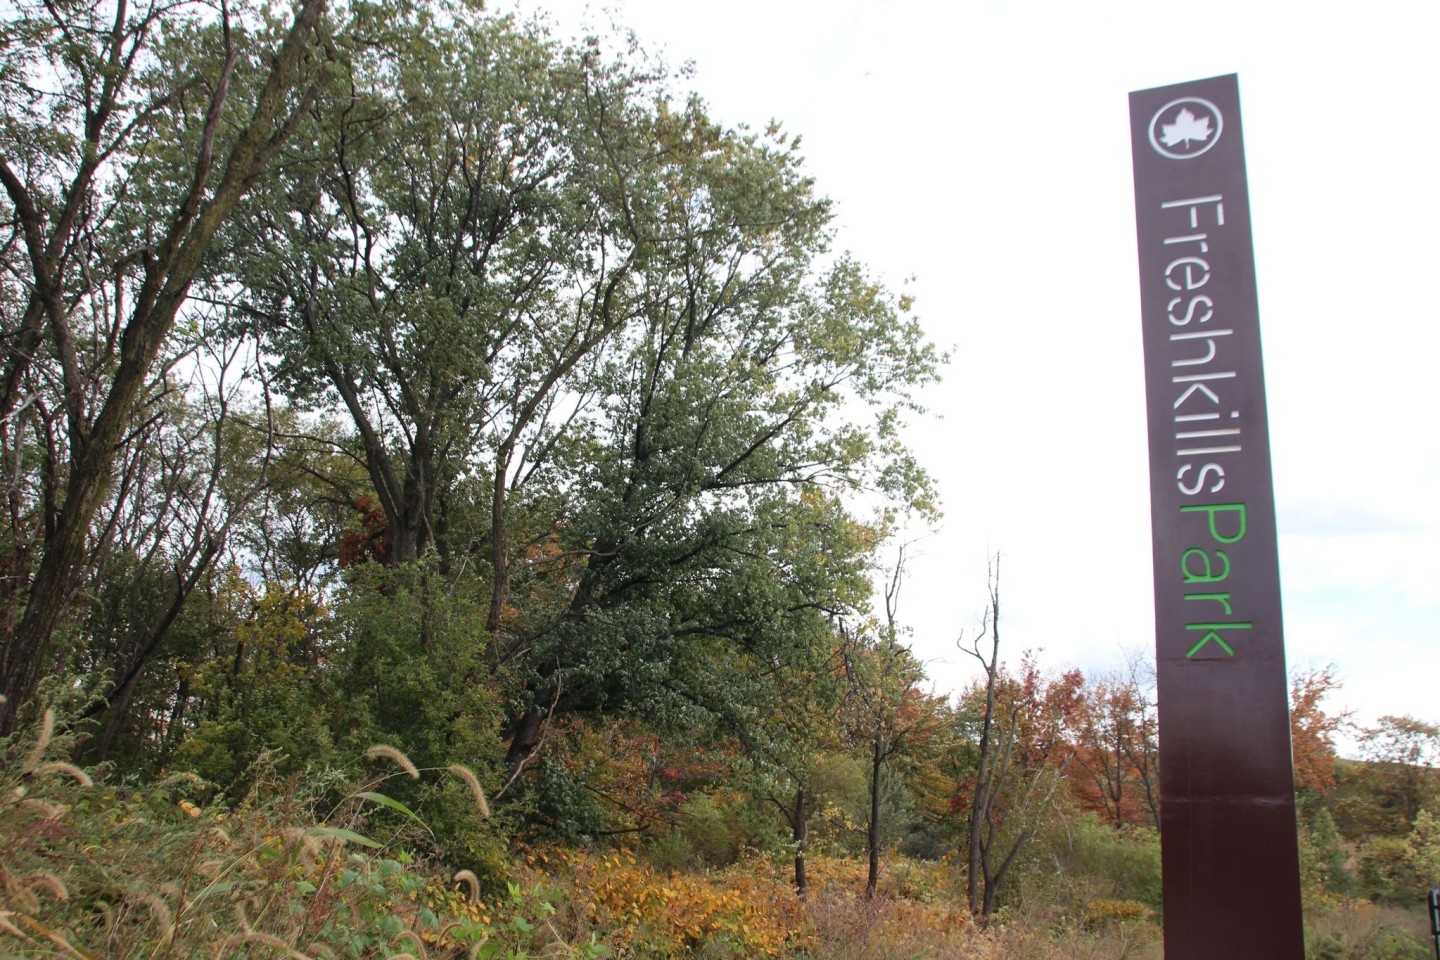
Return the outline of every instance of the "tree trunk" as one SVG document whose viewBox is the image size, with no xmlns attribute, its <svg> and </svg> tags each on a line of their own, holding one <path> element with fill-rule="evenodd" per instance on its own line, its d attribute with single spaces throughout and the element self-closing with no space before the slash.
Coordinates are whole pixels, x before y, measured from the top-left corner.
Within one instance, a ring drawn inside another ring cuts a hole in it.
<svg viewBox="0 0 1440 960">
<path fill-rule="evenodd" d="M 986 694 L 979 741 L 975 786 L 971 806 L 968 842 L 967 903 L 972 916 L 988 917 L 993 907 L 985 833 L 985 829 L 996 790 L 993 726 L 999 672 L 998 645 L 999 596 L 998 592 L 999 558 L 998 553 L 991 568 L 989 580 L 989 602 L 984 625 L 969 652 L 979 661 L 986 674 Z M 988 658 L 980 652 L 980 644 L 988 634 L 992 644 Z"/>
<path fill-rule="evenodd" d="M 804 786 L 799 786 L 796 792 L 791 820 L 792 824 L 792 837 L 795 851 L 794 858 L 794 881 L 797 894 L 802 899 L 806 896 L 808 889 L 808 881 L 806 873 L 806 845 L 808 837 L 808 825 L 809 811 L 807 803 L 808 793 Z"/>
<path fill-rule="evenodd" d="M 540 730 L 545 719 L 552 711 L 555 701 L 555 692 L 553 686 L 548 685 L 537 694 L 535 703 L 522 713 L 515 725 L 515 730 L 506 754 L 506 762 L 512 776 L 518 772 L 521 766 L 538 745 Z"/>
<path fill-rule="evenodd" d="M 867 831 L 867 845 L 868 871 L 865 895 L 868 900 L 874 898 L 878 889 L 881 803 L 881 777 L 885 754 L 883 750 L 883 731 L 877 727 L 873 740 L 870 777 L 870 813 Z"/>
<path fill-rule="evenodd" d="M 491 596 L 486 623 L 487 631 L 493 639 L 498 637 L 503 621 L 503 610 L 507 601 L 509 585 L 508 542 L 505 520 L 506 481 L 509 465 L 509 456 L 497 455 L 493 476 L 491 496 L 490 546 L 491 550 Z M 502 450 L 501 454 L 508 454 L 508 450 Z"/>
<path fill-rule="evenodd" d="M 95 755 L 95 763 L 100 764 L 107 763 L 115 740 L 122 729 L 125 715 L 138 679 L 138 674 L 132 674 L 128 681 L 122 683 L 109 699 L 109 715 L 98 742 Z"/>
</svg>

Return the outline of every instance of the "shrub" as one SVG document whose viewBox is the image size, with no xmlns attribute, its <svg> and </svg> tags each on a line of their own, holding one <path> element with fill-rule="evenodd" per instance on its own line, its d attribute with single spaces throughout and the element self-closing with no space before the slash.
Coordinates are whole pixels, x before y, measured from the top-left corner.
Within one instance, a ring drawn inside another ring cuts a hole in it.
<svg viewBox="0 0 1440 960">
<path fill-rule="evenodd" d="M 1161 905 L 1161 885 L 1159 839 L 1156 831 L 1145 827 L 1126 826 L 1119 829 L 1099 822 L 1093 815 L 1087 814 L 1076 819 L 1065 834 L 1058 839 L 1056 855 L 1068 874 L 1100 899 L 1135 902 L 1158 912 Z"/>
</svg>

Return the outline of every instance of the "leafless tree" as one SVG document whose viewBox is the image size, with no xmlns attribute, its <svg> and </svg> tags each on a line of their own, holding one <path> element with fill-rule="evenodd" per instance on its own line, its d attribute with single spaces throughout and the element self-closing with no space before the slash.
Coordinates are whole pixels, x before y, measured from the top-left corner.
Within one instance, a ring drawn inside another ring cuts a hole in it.
<svg viewBox="0 0 1440 960">
<path fill-rule="evenodd" d="M 1049 804 L 1061 782 L 1059 773 L 1073 754 L 1063 738 L 1066 691 L 1062 685 L 1046 689 L 1031 664 L 1019 680 L 1008 675 L 1000 657 L 1000 556 L 997 552 L 989 566 L 987 603 L 978 632 L 967 642 L 962 632 L 958 648 L 976 659 L 983 671 L 979 708 L 976 769 L 969 809 L 967 895 L 969 909 L 975 917 L 988 918 L 994 913 L 999 892 L 1026 845 L 1033 838 L 1040 822 L 1037 812 Z"/>
</svg>

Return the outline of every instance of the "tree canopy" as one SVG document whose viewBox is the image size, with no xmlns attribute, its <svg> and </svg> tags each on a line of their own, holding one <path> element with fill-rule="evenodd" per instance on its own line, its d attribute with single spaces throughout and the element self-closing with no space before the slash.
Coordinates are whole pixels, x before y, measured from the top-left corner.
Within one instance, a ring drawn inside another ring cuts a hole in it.
<svg viewBox="0 0 1440 960">
<path fill-rule="evenodd" d="M 5 184 L 10 203 L 4 329 L 9 351 L 3 438 L 13 453 L 4 663 L 7 725 L 29 704 L 40 681 L 80 667 L 100 681 L 83 711 L 107 724 L 99 756 L 126 742 L 161 766 L 192 730 L 262 722 L 251 712 L 263 648 L 312 679 L 314 697 L 340 697 L 353 731 L 405 733 L 418 712 L 440 727 L 480 715 L 519 776 L 548 722 L 570 711 L 618 711 L 739 723 L 775 673 L 824 661 L 837 623 L 867 615 L 872 557 L 897 511 L 934 512 L 928 478 L 896 437 L 899 424 L 943 360 L 899 298 L 830 246 L 830 203 L 815 191 L 794 141 L 778 127 L 726 129 L 632 41 L 556 41 L 541 25 L 445 5 L 304 4 L 291 11 L 95 4 L 24 7 L 7 35 Z M 305 610 L 294 635 L 264 610 L 285 597 Z M 212 622 L 223 610 L 272 638 Z"/>
</svg>

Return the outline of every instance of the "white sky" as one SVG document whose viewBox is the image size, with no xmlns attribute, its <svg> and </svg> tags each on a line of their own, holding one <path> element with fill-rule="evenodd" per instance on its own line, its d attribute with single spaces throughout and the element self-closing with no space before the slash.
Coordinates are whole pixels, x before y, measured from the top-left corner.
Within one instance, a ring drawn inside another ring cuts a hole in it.
<svg viewBox="0 0 1440 960">
<path fill-rule="evenodd" d="M 907 278 L 929 336 L 955 353 L 943 384 L 925 398 L 939 418 L 919 425 L 912 439 L 937 481 L 947 514 L 941 531 L 915 547 L 900 610 L 941 691 L 966 684 L 973 670 L 953 647 L 958 631 L 972 628 L 984 600 L 986 556 L 1003 551 L 1002 636 L 1012 662 L 1030 647 L 1051 667 L 1079 666 L 1088 673 L 1119 665 L 1122 649 L 1154 649 L 1146 444 L 1127 91 L 1238 72 L 1252 205 L 1280 538 L 1288 657 L 1292 668 L 1335 663 L 1344 686 L 1337 700 L 1366 722 L 1393 712 L 1439 721 L 1440 647 L 1440 429 L 1436 429 L 1440 350 L 1440 152 L 1440 4 L 1429 2 L 1141 3 L 734 0 L 706 4 L 658 0 L 511 0 L 524 12 L 550 11 L 562 35 L 620 22 L 673 65 L 694 61 L 693 85 L 723 123 L 776 121 L 803 138 L 802 151 L 821 191 L 837 201 L 839 240 L 897 290 Z"/>
</svg>

